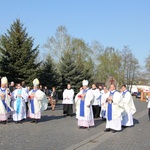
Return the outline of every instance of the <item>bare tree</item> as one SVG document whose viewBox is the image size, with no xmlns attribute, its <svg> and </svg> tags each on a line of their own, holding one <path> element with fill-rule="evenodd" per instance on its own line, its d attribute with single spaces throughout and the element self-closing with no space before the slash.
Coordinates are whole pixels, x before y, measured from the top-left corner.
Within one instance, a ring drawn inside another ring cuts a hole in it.
<svg viewBox="0 0 150 150">
<path fill-rule="evenodd" d="M 122 78 L 123 84 L 127 84 L 129 89 L 129 91 L 131 91 L 133 83 L 134 83 L 139 67 L 139 65 L 138 61 L 134 56 L 132 53 L 132 52 L 129 48 L 129 46 L 124 46 L 123 50 L 122 51 L 122 74 L 123 72 L 122 76 L 123 74 Z"/>
</svg>

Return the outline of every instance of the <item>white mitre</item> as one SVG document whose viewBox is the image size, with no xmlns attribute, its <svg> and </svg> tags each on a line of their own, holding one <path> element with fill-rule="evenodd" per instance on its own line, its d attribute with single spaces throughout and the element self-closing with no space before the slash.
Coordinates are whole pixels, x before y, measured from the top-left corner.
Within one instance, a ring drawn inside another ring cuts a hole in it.
<svg viewBox="0 0 150 150">
<path fill-rule="evenodd" d="M 7 78 L 6 77 L 2 77 L 1 80 L 1 84 L 7 84 L 8 82 Z"/>
<path fill-rule="evenodd" d="M 37 78 L 33 80 L 33 84 L 34 86 L 38 86 L 40 82 L 39 81 Z"/>
<path fill-rule="evenodd" d="M 83 86 L 88 86 L 88 80 L 83 80 L 82 83 Z"/>
</svg>

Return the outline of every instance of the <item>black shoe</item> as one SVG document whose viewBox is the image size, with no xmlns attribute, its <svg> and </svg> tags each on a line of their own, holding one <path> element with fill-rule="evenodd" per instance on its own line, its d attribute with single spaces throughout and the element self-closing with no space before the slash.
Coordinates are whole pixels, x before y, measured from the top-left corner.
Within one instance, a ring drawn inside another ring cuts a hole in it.
<svg viewBox="0 0 150 150">
<path fill-rule="evenodd" d="M 112 130 L 112 133 L 118 132 L 116 130 Z"/>
<path fill-rule="evenodd" d="M 3 121 L 0 123 L 5 124 L 6 124 L 6 121 Z"/>
<path fill-rule="evenodd" d="M 15 124 L 18 124 L 18 121 L 15 121 Z"/>
<path fill-rule="evenodd" d="M 36 125 L 38 122 L 38 120 L 36 118 L 35 121 Z"/>
<path fill-rule="evenodd" d="M 22 121 L 18 121 L 19 124 L 22 124 Z"/>
<path fill-rule="evenodd" d="M 112 131 L 108 128 L 107 128 L 103 131 L 105 132 L 109 132 Z"/>
<path fill-rule="evenodd" d="M 126 128 L 127 127 L 122 125 L 122 128 Z"/>
<path fill-rule="evenodd" d="M 32 120 L 31 123 L 35 123 L 35 120 Z"/>
</svg>

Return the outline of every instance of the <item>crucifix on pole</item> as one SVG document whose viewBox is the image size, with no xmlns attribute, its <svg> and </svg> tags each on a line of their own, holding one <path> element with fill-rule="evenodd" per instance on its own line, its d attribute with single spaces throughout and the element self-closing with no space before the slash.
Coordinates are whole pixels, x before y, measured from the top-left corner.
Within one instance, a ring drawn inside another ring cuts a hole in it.
<svg viewBox="0 0 150 150">
<path fill-rule="evenodd" d="M 114 80 L 112 76 L 111 79 L 108 81 L 110 81 L 110 85 L 114 83 L 115 80 Z"/>
</svg>

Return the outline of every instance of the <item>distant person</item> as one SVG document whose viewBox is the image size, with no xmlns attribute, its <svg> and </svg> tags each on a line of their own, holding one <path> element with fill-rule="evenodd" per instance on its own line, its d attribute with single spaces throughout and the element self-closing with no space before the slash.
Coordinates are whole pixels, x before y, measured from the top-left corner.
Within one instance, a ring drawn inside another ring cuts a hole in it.
<svg viewBox="0 0 150 150">
<path fill-rule="evenodd" d="M 43 90 L 43 86 L 41 85 L 40 84 L 39 88 L 42 92 Z"/>
<path fill-rule="evenodd" d="M 47 87 L 46 85 L 43 90 L 43 91 L 46 95 L 48 98 L 50 95 L 50 91 Z"/>
<path fill-rule="evenodd" d="M 9 89 L 11 94 L 16 88 L 15 85 L 16 84 L 12 81 L 10 84 Z"/>
<path fill-rule="evenodd" d="M 50 102 L 52 109 L 53 112 L 55 110 L 55 106 L 58 100 L 58 93 L 56 92 L 56 88 L 54 87 L 52 87 L 52 90 L 50 98 Z"/>
</svg>

